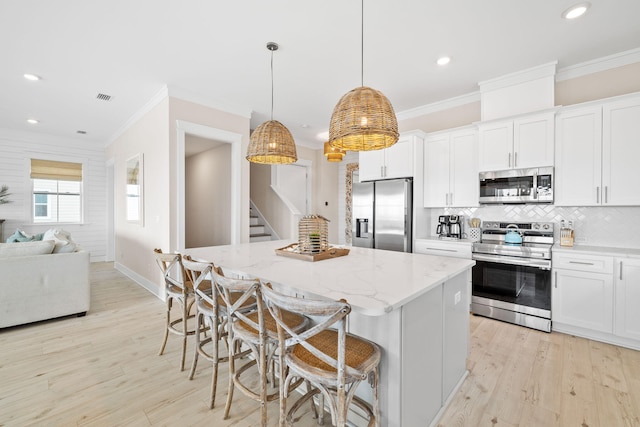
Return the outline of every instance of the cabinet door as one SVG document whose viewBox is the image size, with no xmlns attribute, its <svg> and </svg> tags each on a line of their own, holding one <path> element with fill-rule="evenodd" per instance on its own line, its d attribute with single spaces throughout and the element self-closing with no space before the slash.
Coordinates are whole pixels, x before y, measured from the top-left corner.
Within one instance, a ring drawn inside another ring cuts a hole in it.
<svg viewBox="0 0 640 427">
<path fill-rule="evenodd" d="M 385 160 L 384 179 L 413 177 L 414 173 L 413 166 L 414 159 L 413 140 L 412 138 L 404 138 L 406 139 L 401 139 L 394 145 L 384 150 Z"/>
<path fill-rule="evenodd" d="M 482 125 L 479 129 L 479 171 L 490 171 L 503 170 L 512 168 L 513 160 L 513 121 Z"/>
<path fill-rule="evenodd" d="M 602 274 L 571 270 L 555 269 L 554 274 L 554 286 L 552 290 L 552 321 L 602 332 L 613 333 L 613 278 L 611 274 Z"/>
<path fill-rule="evenodd" d="M 361 181 L 367 181 L 379 179 L 383 178 L 384 154 L 384 150 L 375 150 L 371 151 L 363 151 L 359 152 L 359 176 Z"/>
<path fill-rule="evenodd" d="M 602 133 L 601 106 L 569 111 L 559 114 L 556 121 L 555 190 L 555 204 L 561 206 L 588 206 L 599 205 L 602 198 L 601 178 L 602 150 Z"/>
<path fill-rule="evenodd" d="M 477 131 L 468 132 L 452 133 L 450 140 L 450 164 L 449 183 L 450 192 L 449 205 L 455 207 L 471 207 L 478 206 L 479 192 L 479 183 L 477 153 L 478 153 Z"/>
<path fill-rule="evenodd" d="M 449 156 L 449 135 L 445 134 L 426 138 L 424 149 L 424 207 L 444 207 L 448 205 L 449 201 L 449 167 L 450 163 Z"/>
<path fill-rule="evenodd" d="M 512 166 L 515 168 L 523 168 L 549 166 L 554 166 L 554 114 L 551 113 L 518 119 L 514 121 L 513 138 L 513 145 L 514 149 Z"/>
<path fill-rule="evenodd" d="M 615 291 L 616 302 L 615 306 L 616 314 L 615 333 L 617 335 L 636 340 L 640 340 L 640 259 L 625 259 L 616 259 L 616 287 Z"/>
<path fill-rule="evenodd" d="M 610 103 L 603 106 L 603 179 L 604 195 L 603 204 L 623 206 L 640 205 L 640 186 L 638 182 L 638 168 L 640 156 L 640 98 Z"/>
</svg>

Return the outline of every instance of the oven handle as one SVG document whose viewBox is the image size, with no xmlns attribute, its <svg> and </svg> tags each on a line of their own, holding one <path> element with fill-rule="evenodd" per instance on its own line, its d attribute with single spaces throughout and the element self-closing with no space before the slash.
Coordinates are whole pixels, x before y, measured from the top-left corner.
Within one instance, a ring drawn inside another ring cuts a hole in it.
<svg viewBox="0 0 640 427">
<path fill-rule="evenodd" d="M 472 259 L 480 261 L 491 262 L 505 264 L 533 267 L 539 268 L 545 270 L 551 270 L 551 260 L 542 260 L 526 259 L 514 257 L 502 256 L 487 255 L 481 254 L 472 254 Z"/>
</svg>

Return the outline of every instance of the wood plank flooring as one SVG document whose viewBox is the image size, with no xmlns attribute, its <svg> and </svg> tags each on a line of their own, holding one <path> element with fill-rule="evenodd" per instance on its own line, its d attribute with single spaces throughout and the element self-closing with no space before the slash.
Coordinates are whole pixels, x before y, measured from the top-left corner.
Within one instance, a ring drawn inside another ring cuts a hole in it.
<svg viewBox="0 0 640 427">
<path fill-rule="evenodd" d="M 236 391 L 229 421 L 222 418 L 226 392 L 226 365 L 221 365 L 215 409 L 209 410 L 207 405 L 211 374 L 210 364 L 200 361 L 194 380 L 188 381 L 188 370 L 179 372 L 180 345 L 175 336 L 170 336 L 165 355 L 157 356 L 161 340 L 165 306 L 160 300 L 113 269 L 112 263 L 91 264 L 92 306 L 86 317 L 71 317 L 0 330 L 0 426 L 257 426 L 260 419 L 258 404 Z M 640 426 L 640 352 L 557 333 L 548 334 L 471 315 L 471 350 L 468 362 L 470 373 L 440 421 L 439 426 L 560 426 L 595 427 Z M 268 406 L 270 425 L 277 425 L 277 401 Z M 303 414 L 298 425 L 305 427 L 316 425 L 308 414 Z M 193 352 L 189 347 L 187 354 L 189 366 Z"/>
</svg>

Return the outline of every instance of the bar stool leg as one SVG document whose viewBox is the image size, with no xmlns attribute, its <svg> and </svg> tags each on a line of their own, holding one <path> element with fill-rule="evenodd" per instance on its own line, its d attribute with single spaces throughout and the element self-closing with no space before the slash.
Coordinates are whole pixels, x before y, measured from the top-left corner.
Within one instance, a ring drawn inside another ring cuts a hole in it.
<svg viewBox="0 0 640 427">
<path fill-rule="evenodd" d="M 170 316 L 172 304 L 172 298 L 168 296 L 167 300 L 166 321 L 166 322 L 163 341 L 161 345 L 161 348 L 158 355 L 162 355 L 164 352 L 167 342 L 169 333 L 170 321 Z"/>
</svg>

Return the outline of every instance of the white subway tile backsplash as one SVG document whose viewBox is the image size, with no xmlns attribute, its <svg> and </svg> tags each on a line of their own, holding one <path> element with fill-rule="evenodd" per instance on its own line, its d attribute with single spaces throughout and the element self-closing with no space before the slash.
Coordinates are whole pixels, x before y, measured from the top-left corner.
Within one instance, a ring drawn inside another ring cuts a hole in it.
<svg viewBox="0 0 640 427">
<path fill-rule="evenodd" d="M 631 248 L 640 248 L 640 207 L 558 207 L 551 205 L 492 205 L 475 208 L 455 209 L 431 209 L 429 231 L 427 235 L 434 235 L 438 216 L 444 214 L 455 214 L 464 215 L 466 219 L 476 217 L 484 221 L 489 220 L 512 221 L 533 221 L 552 222 L 559 224 L 561 220 L 573 221 L 575 230 L 576 244 Z M 559 236 L 556 232 L 556 240 L 559 240 Z"/>
</svg>

